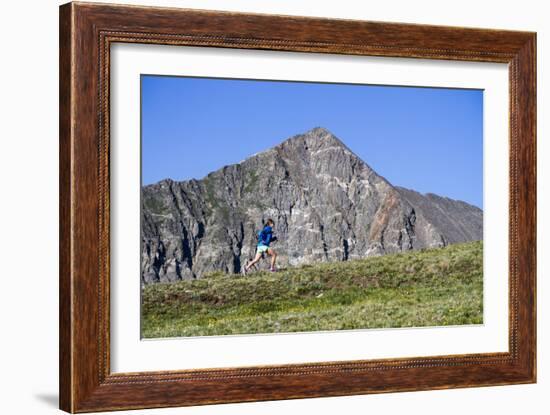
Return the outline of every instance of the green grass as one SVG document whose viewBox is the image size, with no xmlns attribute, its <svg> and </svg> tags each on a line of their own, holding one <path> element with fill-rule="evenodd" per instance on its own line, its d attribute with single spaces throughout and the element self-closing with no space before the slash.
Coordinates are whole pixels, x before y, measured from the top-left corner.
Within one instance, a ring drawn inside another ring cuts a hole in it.
<svg viewBox="0 0 550 415">
<path fill-rule="evenodd" d="M 142 293 L 142 334 L 144 338 L 309 331 L 327 330 L 481 324 L 483 312 L 482 242 L 473 242 L 434 249 L 424 250 L 344 262 L 325 263 L 286 269 L 276 273 L 260 272 L 245 276 L 215 273 L 198 280 L 144 286 Z"/>
</svg>

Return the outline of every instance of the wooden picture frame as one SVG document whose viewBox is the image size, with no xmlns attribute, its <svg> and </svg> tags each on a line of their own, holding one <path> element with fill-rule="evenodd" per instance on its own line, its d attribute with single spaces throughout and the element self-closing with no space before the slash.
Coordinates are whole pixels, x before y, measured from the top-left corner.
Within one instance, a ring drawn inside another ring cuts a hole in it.
<svg viewBox="0 0 550 415">
<path fill-rule="evenodd" d="M 60 388 L 60 408 L 69 412 L 83 412 L 328 396 L 527 383 L 536 382 L 536 33 L 359 21 L 99 4 L 69 3 L 60 7 Z M 507 63 L 509 67 L 510 178 L 509 185 L 509 352 L 393 359 L 292 364 L 271 366 L 133 373 L 110 373 L 109 300 L 110 229 L 109 212 L 109 79 L 110 45 L 117 42 L 233 48 Z"/>
</svg>

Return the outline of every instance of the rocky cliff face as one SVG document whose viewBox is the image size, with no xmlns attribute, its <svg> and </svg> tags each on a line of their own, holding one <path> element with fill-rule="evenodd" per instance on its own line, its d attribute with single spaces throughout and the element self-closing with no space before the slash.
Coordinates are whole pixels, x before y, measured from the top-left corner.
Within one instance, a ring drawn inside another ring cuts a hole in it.
<svg viewBox="0 0 550 415">
<path fill-rule="evenodd" d="M 142 283 L 150 283 L 200 277 L 209 271 L 239 272 L 246 259 L 254 257 L 257 234 L 266 218 L 273 218 L 278 241 L 274 247 L 279 254 L 278 262 L 281 267 L 321 261 L 338 261 L 428 247 L 438 247 L 453 243 L 482 239 L 482 210 L 465 203 L 430 194 L 426 195 L 392 185 L 374 171 L 326 129 L 316 128 L 306 133 L 292 137 L 270 150 L 254 155 L 240 163 L 224 167 L 200 180 L 177 182 L 166 180 L 142 188 Z"/>
</svg>

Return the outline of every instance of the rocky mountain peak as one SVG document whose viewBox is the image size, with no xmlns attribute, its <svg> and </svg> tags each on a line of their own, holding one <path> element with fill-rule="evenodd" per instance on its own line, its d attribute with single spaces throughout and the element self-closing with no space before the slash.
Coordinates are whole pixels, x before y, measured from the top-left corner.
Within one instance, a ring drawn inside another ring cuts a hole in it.
<svg viewBox="0 0 550 415">
<path fill-rule="evenodd" d="M 306 132 L 290 137 L 277 147 L 289 147 L 294 148 L 300 146 L 304 147 L 307 150 L 321 150 L 329 148 L 339 149 L 347 151 L 351 153 L 351 150 L 338 138 L 331 132 L 325 128 L 321 127 L 316 127 Z"/>
<path fill-rule="evenodd" d="M 339 261 L 414 249 L 442 246 L 451 243 L 482 239 L 482 211 L 465 203 L 418 193 L 393 186 L 374 171 L 338 138 L 325 128 L 317 127 L 289 138 L 273 148 L 250 157 L 238 164 L 223 167 L 202 179 L 179 182 L 168 180 L 142 188 L 142 283 L 150 283 L 200 277 L 211 271 L 239 272 L 242 266 L 255 252 L 257 232 L 268 217 L 275 219 L 276 247 L 280 266 L 292 266 L 322 261 Z"/>
</svg>

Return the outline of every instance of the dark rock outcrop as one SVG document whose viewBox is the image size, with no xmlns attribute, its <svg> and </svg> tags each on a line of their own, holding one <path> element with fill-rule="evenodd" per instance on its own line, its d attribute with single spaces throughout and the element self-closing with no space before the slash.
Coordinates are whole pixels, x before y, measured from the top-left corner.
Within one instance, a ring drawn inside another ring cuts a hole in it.
<svg viewBox="0 0 550 415">
<path fill-rule="evenodd" d="M 465 203 L 430 194 L 425 195 L 392 185 L 374 171 L 330 132 L 322 128 L 316 128 L 306 133 L 292 137 L 272 149 L 252 156 L 240 163 L 223 167 L 202 179 L 179 182 L 165 180 L 142 188 L 142 283 L 150 283 L 200 277 L 209 271 L 239 272 L 246 259 L 254 256 L 257 232 L 269 216 L 275 220 L 275 232 L 279 239 L 276 245 L 281 266 L 302 264 L 320 261 L 340 261 L 350 259 L 482 239 L 482 210 Z"/>
</svg>

